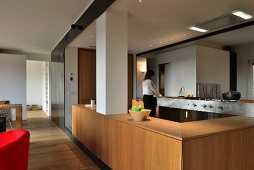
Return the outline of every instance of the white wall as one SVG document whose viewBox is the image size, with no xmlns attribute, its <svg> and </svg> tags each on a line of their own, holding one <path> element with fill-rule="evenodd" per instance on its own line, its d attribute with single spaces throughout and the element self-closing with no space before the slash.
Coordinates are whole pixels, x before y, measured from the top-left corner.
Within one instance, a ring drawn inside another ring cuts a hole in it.
<svg viewBox="0 0 254 170">
<path fill-rule="evenodd" d="M 71 126 L 72 114 L 72 105 L 74 104 L 78 104 L 78 48 L 74 47 L 68 47 L 66 48 L 65 49 L 65 125 L 67 126 Z M 73 73 L 73 81 L 70 81 L 70 74 Z"/>
<path fill-rule="evenodd" d="M 43 83 L 43 63 L 45 62 L 35 61 L 27 61 L 26 72 L 27 76 L 26 80 L 27 88 L 26 93 L 27 91 L 26 97 L 27 95 L 27 105 L 39 105 L 37 106 L 42 107 L 43 103 L 43 94 L 44 88 Z"/>
<path fill-rule="evenodd" d="M 237 91 L 241 92 L 242 98 L 243 99 L 247 99 L 248 97 L 248 90 L 247 92 L 248 86 L 248 82 L 247 84 L 248 76 L 248 60 L 250 60 L 254 59 L 254 43 L 250 44 L 244 45 L 234 47 L 234 50 L 237 54 Z"/>
<path fill-rule="evenodd" d="M 136 68 L 137 66 L 136 71 L 136 97 L 139 98 L 143 98 L 142 83 L 144 79 L 145 73 L 146 72 L 142 72 L 142 71 L 147 64 L 146 58 L 137 57 Z"/>
<path fill-rule="evenodd" d="M 106 87 L 106 56 L 105 58 L 106 52 L 106 13 L 103 13 L 96 21 L 96 104 L 97 112 L 106 112 Z"/>
<path fill-rule="evenodd" d="M 221 88 L 221 93 L 223 93 L 230 90 L 230 55 L 228 51 L 221 50 L 203 46 L 196 46 L 197 48 L 197 53 L 196 57 L 197 65 L 197 83 L 207 83 L 220 84 Z"/>
<path fill-rule="evenodd" d="M 30 53 L 26 53 L 26 60 L 39 61 L 45 61 L 50 62 L 51 60 L 51 55 L 42 54 Z"/>
<path fill-rule="evenodd" d="M 18 50 L 12 50 L 4 49 L 0 49 L 0 53 L 9 54 L 21 55 L 25 55 L 26 56 L 26 60 L 41 61 L 46 61 L 50 62 L 51 60 L 51 55 L 49 54 L 43 54 L 35 53 L 25 52 Z"/>
<path fill-rule="evenodd" d="M 26 56 L 22 55 L 6 54 L 0 54 L 0 81 L 1 79 L 0 88 L 0 100 L 10 100 L 11 103 L 16 104 L 22 104 L 23 110 L 23 120 L 27 120 L 26 105 Z"/>
<path fill-rule="evenodd" d="M 171 73 L 169 73 L 171 76 L 171 91 L 169 92 L 165 92 L 165 94 L 170 94 L 170 96 L 178 96 L 180 88 L 184 86 L 185 88 L 185 93 L 192 93 L 194 96 L 196 93 L 196 46 L 189 46 L 191 47 L 187 47 L 160 54 L 156 55 L 153 59 L 148 59 L 148 69 L 152 69 L 155 73 L 155 78 L 157 86 L 157 88 L 159 83 L 158 72 L 159 68 L 158 67 L 159 64 L 165 64 L 170 63 L 171 65 Z M 150 67 L 153 66 L 153 68 Z"/>
</svg>

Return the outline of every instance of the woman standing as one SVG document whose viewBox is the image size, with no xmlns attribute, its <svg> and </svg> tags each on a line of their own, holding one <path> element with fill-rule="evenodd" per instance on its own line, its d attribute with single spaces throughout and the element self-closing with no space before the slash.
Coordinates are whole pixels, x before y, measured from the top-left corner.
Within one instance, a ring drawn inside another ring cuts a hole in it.
<svg viewBox="0 0 254 170">
<path fill-rule="evenodd" d="M 157 99 L 155 98 L 161 96 L 162 96 L 158 91 L 156 88 L 156 87 L 151 79 L 154 75 L 154 71 L 150 70 L 148 70 L 145 76 L 144 80 L 142 84 L 143 90 L 143 96 L 144 108 L 146 109 L 150 109 L 151 111 L 150 116 L 156 117 L 156 107 Z"/>
</svg>

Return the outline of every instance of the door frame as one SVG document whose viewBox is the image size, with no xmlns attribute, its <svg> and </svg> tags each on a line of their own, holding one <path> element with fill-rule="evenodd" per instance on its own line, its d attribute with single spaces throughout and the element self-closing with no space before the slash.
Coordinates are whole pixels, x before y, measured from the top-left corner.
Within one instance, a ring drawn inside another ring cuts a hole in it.
<svg viewBox="0 0 254 170">
<path fill-rule="evenodd" d="M 253 77 L 254 75 L 253 70 L 254 72 L 254 59 L 249 59 L 248 62 L 248 66 L 247 70 L 248 68 L 246 84 L 247 93 L 246 91 L 247 95 L 246 93 L 248 99 L 254 99 L 254 86 L 253 88 L 254 82 L 253 83 L 254 77 Z"/>
</svg>

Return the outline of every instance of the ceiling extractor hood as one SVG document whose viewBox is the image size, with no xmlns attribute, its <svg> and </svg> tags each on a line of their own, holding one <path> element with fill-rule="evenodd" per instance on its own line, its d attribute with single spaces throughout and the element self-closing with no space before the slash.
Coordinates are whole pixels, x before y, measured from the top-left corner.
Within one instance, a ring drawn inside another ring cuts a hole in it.
<svg viewBox="0 0 254 170">
<path fill-rule="evenodd" d="M 252 19 L 252 16 L 244 12 L 240 11 L 236 10 L 238 11 L 233 11 L 232 13 L 228 13 L 224 15 L 217 17 L 201 23 L 196 24 L 188 28 L 196 31 L 201 32 L 205 32 L 209 31 L 209 32 L 221 29 L 239 24 L 245 22 L 248 20 Z"/>
</svg>

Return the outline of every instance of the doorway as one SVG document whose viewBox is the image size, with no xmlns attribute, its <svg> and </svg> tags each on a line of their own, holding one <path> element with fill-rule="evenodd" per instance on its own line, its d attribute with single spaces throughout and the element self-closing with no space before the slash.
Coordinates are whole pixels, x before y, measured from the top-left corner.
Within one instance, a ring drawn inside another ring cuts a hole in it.
<svg viewBox="0 0 254 170">
<path fill-rule="evenodd" d="M 164 96 L 171 96 L 171 63 L 167 63 L 163 64 L 159 64 L 159 90 L 160 94 L 162 94 Z"/>
<path fill-rule="evenodd" d="M 165 64 L 159 64 L 159 89 L 160 95 L 161 93 L 164 97 L 165 95 Z"/>
<path fill-rule="evenodd" d="M 27 110 L 30 111 L 36 111 L 40 110 L 44 111 L 47 115 L 48 117 L 50 116 L 49 93 L 49 62 L 41 61 L 37 61 L 27 60 L 26 63 L 26 90 L 27 106 Z"/>
<path fill-rule="evenodd" d="M 247 87 L 248 91 L 247 92 L 248 99 L 254 99 L 254 59 L 250 59 L 249 61 L 248 59 L 248 72 Z"/>
</svg>

